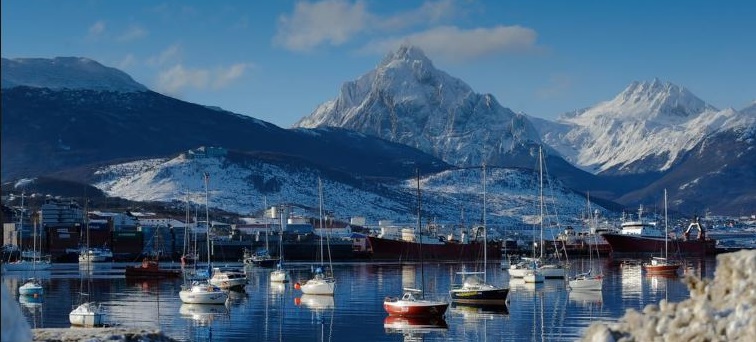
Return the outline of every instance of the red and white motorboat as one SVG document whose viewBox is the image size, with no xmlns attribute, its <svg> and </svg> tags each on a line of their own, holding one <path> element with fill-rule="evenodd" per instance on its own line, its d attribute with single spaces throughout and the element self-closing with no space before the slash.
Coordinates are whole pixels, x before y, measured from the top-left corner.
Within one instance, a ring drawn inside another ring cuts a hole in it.
<svg viewBox="0 0 756 342">
<path fill-rule="evenodd" d="M 410 317 L 438 317 L 443 316 L 448 308 L 449 303 L 445 301 L 433 300 L 427 300 L 416 296 L 422 295 L 422 291 L 418 289 L 405 288 L 402 298 L 387 297 L 382 304 L 386 312 L 391 316 Z"/>
</svg>

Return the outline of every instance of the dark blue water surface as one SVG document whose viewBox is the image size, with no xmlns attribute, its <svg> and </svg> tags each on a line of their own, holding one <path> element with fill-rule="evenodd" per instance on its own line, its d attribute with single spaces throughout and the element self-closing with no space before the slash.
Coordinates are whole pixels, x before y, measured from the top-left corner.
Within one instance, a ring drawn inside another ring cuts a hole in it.
<svg viewBox="0 0 756 342">
<path fill-rule="evenodd" d="M 670 278 L 649 276 L 642 272 L 639 265 L 624 265 L 603 260 L 572 260 L 572 274 L 588 268 L 601 269 L 605 275 L 603 291 L 593 293 L 569 291 L 564 280 L 551 280 L 535 285 L 511 278 L 495 264 L 488 267 L 488 282 L 510 287 L 509 306 L 495 308 L 451 307 L 442 321 L 388 320 L 381 303 L 386 296 L 400 296 L 402 287 L 419 287 L 423 277 L 427 295 L 444 297 L 463 265 L 458 263 L 425 263 L 422 274 L 420 264 L 348 263 L 333 265 L 338 283 L 334 297 L 306 296 L 294 288 L 294 282 L 309 278 L 310 264 L 290 264 L 293 282 L 285 284 L 270 284 L 269 269 L 247 269 L 249 283 L 244 292 L 231 292 L 229 302 L 224 306 L 182 304 L 178 295 L 182 279 L 168 280 L 127 281 L 123 274 L 126 263 L 100 264 L 89 270 L 76 264 L 56 264 L 51 270 L 37 273 L 44 281 L 45 296 L 38 301 L 18 297 L 18 288 L 31 272 L 5 272 L 2 281 L 21 303 L 22 311 L 32 327 L 43 328 L 69 327 L 68 314 L 79 299 L 82 277 L 91 280 L 93 296 L 107 309 L 107 323 L 114 325 L 160 329 L 167 335 L 182 341 L 397 341 L 409 340 L 448 341 L 553 341 L 578 339 L 587 326 L 597 321 L 615 321 L 630 308 L 641 310 L 645 305 L 666 299 L 677 303 L 690 297 L 681 277 Z M 715 259 L 696 260 L 683 271 L 711 277 L 715 267 Z M 165 263 L 162 267 L 179 267 Z"/>
</svg>

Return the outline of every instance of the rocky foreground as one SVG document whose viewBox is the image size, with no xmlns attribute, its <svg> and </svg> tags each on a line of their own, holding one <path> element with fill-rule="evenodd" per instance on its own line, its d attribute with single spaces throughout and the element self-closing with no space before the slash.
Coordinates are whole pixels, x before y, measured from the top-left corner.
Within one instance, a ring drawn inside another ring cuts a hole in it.
<svg viewBox="0 0 756 342">
<path fill-rule="evenodd" d="M 677 303 L 671 303 L 663 300 L 658 304 L 649 304 L 640 312 L 630 308 L 616 323 L 595 323 L 587 329 L 582 341 L 710 341 L 756 341 L 756 250 L 750 250 L 718 255 L 714 280 L 703 280 L 690 276 L 685 279 L 690 290 L 690 299 Z"/>
<path fill-rule="evenodd" d="M 175 339 L 165 336 L 161 332 L 154 330 L 146 330 L 135 328 L 59 328 L 55 329 L 32 329 L 33 341 L 56 342 L 72 342 L 77 341 L 100 342 L 175 342 Z"/>
<path fill-rule="evenodd" d="M 11 296 L 4 283 L 0 286 L 1 296 L 1 326 L 0 342 L 29 342 L 34 341 L 57 342 L 71 342 L 76 341 L 99 342 L 174 342 L 175 340 L 162 334 L 160 331 L 144 329 L 123 327 L 101 328 L 65 328 L 31 329 L 22 312 L 16 299 Z"/>
</svg>

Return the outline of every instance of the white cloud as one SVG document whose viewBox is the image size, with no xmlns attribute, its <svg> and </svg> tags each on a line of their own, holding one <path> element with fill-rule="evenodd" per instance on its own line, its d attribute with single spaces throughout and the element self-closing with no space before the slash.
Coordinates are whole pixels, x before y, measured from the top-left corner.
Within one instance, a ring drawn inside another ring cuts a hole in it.
<svg viewBox="0 0 756 342">
<path fill-rule="evenodd" d="M 536 50 L 536 42 L 537 34 L 534 30 L 519 26 L 499 26 L 492 28 L 479 28 L 466 30 L 453 26 L 440 26 L 432 29 L 398 38 L 388 39 L 372 42 L 361 50 L 365 52 L 370 52 L 384 54 L 388 51 L 394 50 L 403 43 L 407 43 L 419 46 L 431 57 L 460 62 L 472 60 L 483 57 L 506 52 L 527 52 Z"/>
<path fill-rule="evenodd" d="M 247 68 L 251 65 L 243 63 L 238 63 L 226 68 L 221 68 L 215 73 L 212 87 L 215 89 L 219 89 L 224 87 L 231 83 L 242 76 Z"/>
<path fill-rule="evenodd" d="M 136 57 L 133 54 L 129 53 L 122 59 L 118 62 L 116 64 L 118 68 L 118 69 L 123 70 L 127 69 L 137 63 Z"/>
<path fill-rule="evenodd" d="M 181 64 L 177 64 L 169 69 L 161 72 L 158 74 L 156 88 L 159 92 L 169 94 L 178 94 L 183 89 L 188 87 L 200 89 L 205 89 L 210 78 L 209 72 L 207 70 L 197 69 L 186 69 Z"/>
<path fill-rule="evenodd" d="M 393 30 L 400 29 L 419 24 L 437 23 L 449 18 L 453 18 L 459 14 L 461 10 L 456 4 L 455 0 L 442 0 L 438 1 L 430 1 L 426 2 L 420 7 L 416 9 L 396 14 L 376 21 L 375 25 L 380 28 L 386 30 Z"/>
<path fill-rule="evenodd" d="M 148 64 L 155 66 L 165 65 L 166 64 L 178 62 L 180 61 L 182 52 L 182 48 L 180 44 L 173 44 L 167 48 L 162 51 L 158 56 L 153 56 L 148 59 Z"/>
<path fill-rule="evenodd" d="M 558 98 L 566 95 L 571 90 L 573 84 L 572 79 L 569 75 L 564 73 L 555 74 L 550 77 L 548 81 L 548 84 L 541 88 L 536 91 L 538 97 L 545 100 L 550 99 Z"/>
<path fill-rule="evenodd" d="M 106 24 L 103 20 L 99 20 L 93 24 L 89 27 L 88 34 L 90 38 L 95 38 L 99 36 L 105 32 L 106 28 Z"/>
<path fill-rule="evenodd" d="M 195 68 L 197 69 L 185 68 L 182 64 L 178 64 L 166 70 L 159 72 L 156 82 L 156 88 L 159 92 L 167 94 L 176 95 L 180 94 L 183 89 L 191 88 L 196 89 L 221 89 L 227 86 L 244 75 L 245 71 L 253 65 L 246 63 L 237 63 L 227 67 L 224 66 L 213 69 L 207 69 Z"/>
<path fill-rule="evenodd" d="M 144 37 L 148 35 L 148 31 L 137 25 L 132 25 L 122 34 L 118 37 L 118 41 L 125 42 L 136 40 Z"/>
<path fill-rule="evenodd" d="M 273 42 L 294 51 L 307 51 L 326 43 L 336 46 L 343 44 L 354 36 L 367 29 L 372 19 L 363 1 L 358 1 L 353 4 L 343 0 L 327 0 L 315 3 L 305 2 L 300 2 L 296 4 L 294 11 L 290 16 L 283 15 L 278 18 L 278 30 Z"/>
</svg>

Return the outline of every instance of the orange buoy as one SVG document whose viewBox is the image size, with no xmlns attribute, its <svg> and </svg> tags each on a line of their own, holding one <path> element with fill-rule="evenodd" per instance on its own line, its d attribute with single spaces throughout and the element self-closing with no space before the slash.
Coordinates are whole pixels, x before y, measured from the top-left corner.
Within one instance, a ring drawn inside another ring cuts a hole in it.
<svg viewBox="0 0 756 342">
<path fill-rule="evenodd" d="M 294 300 L 294 302 L 296 306 L 300 306 L 301 304 L 301 298 L 297 297 Z"/>
<path fill-rule="evenodd" d="M 301 287 L 299 282 L 298 282 L 294 284 L 294 288 L 298 290 L 301 288 L 299 287 Z"/>
</svg>

